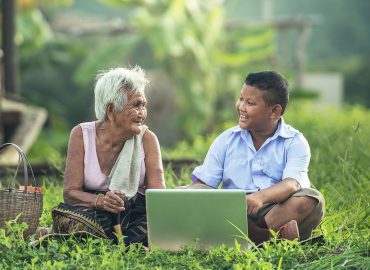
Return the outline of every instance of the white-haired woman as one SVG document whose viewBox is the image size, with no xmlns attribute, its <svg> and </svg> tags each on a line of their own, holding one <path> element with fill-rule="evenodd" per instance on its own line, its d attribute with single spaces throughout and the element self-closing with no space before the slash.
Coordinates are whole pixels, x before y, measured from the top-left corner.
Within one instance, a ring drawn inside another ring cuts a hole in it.
<svg viewBox="0 0 370 270">
<path fill-rule="evenodd" d="M 53 210 L 53 233 L 73 233 L 82 231 L 117 241 L 113 226 L 118 222 L 121 226 L 122 233 L 126 244 L 135 243 L 147 244 L 145 201 L 145 189 L 152 188 L 165 188 L 160 148 L 156 135 L 143 124 L 147 116 L 146 101 L 144 90 L 148 83 L 143 70 L 137 66 L 133 68 L 114 68 L 99 74 L 94 88 L 96 121 L 81 123 L 72 129 L 69 142 L 64 179 L 64 202 Z"/>
</svg>

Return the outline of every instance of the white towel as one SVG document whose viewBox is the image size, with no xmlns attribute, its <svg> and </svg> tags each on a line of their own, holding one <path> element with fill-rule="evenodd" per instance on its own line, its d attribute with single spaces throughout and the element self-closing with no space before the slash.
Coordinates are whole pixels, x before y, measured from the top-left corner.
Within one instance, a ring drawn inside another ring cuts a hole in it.
<svg viewBox="0 0 370 270">
<path fill-rule="evenodd" d="M 109 175 L 110 184 L 109 187 L 110 190 L 120 190 L 124 192 L 125 196 L 129 199 L 136 195 L 139 186 L 141 170 L 142 153 L 141 147 L 143 134 L 144 134 L 148 127 L 144 125 L 141 128 L 140 134 L 134 136 L 130 139 L 125 142 L 124 146 L 119 155 Z"/>
</svg>

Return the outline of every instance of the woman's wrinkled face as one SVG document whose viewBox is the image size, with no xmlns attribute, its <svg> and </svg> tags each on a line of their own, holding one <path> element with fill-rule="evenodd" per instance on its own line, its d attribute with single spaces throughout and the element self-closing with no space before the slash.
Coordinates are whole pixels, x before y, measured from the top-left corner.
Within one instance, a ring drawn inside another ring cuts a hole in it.
<svg viewBox="0 0 370 270">
<path fill-rule="evenodd" d="M 143 93 L 137 93 L 128 95 L 128 101 L 124 108 L 123 112 L 115 112 L 115 123 L 118 128 L 122 129 L 122 133 L 129 134 L 132 136 L 141 132 L 141 128 L 147 116 L 147 112 L 146 105 L 147 101 Z"/>
</svg>

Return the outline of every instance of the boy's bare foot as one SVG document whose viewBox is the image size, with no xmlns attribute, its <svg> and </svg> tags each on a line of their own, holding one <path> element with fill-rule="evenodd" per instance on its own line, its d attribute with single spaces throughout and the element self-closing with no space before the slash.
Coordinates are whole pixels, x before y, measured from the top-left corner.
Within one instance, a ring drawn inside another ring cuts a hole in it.
<svg viewBox="0 0 370 270">
<path fill-rule="evenodd" d="M 299 234 L 298 225 L 296 221 L 297 220 L 291 220 L 280 228 L 279 233 L 279 237 L 280 239 L 295 240 L 295 239 L 299 240 Z"/>
</svg>

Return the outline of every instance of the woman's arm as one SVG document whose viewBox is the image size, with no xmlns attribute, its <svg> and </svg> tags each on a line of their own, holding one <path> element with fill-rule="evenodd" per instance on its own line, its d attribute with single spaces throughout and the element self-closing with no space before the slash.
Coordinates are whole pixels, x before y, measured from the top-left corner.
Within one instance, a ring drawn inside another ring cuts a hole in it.
<svg viewBox="0 0 370 270">
<path fill-rule="evenodd" d="M 151 130 L 147 130 L 143 136 L 143 144 L 145 155 L 145 161 L 146 171 L 145 184 L 146 188 L 165 188 L 163 168 L 161 156 L 160 147 L 158 140 L 155 134 Z"/>
<path fill-rule="evenodd" d="M 84 171 L 84 148 L 82 130 L 80 126 L 77 126 L 72 129 L 69 141 L 66 164 L 64 179 L 64 190 L 63 194 L 65 202 L 72 205 L 83 206 L 93 208 L 97 208 L 105 210 L 109 212 L 118 212 L 124 209 L 123 201 L 119 194 L 114 194 L 117 192 L 107 192 L 104 196 L 98 197 L 97 195 L 86 192 L 83 191 Z"/>
<path fill-rule="evenodd" d="M 95 207 L 95 203 L 96 195 L 85 192 L 82 191 L 83 186 L 84 176 L 84 148 L 82 130 L 80 126 L 76 126 L 72 129 L 69 141 L 68 148 L 66 164 L 64 179 L 64 201 L 69 204 L 82 206 L 89 207 Z"/>
</svg>

